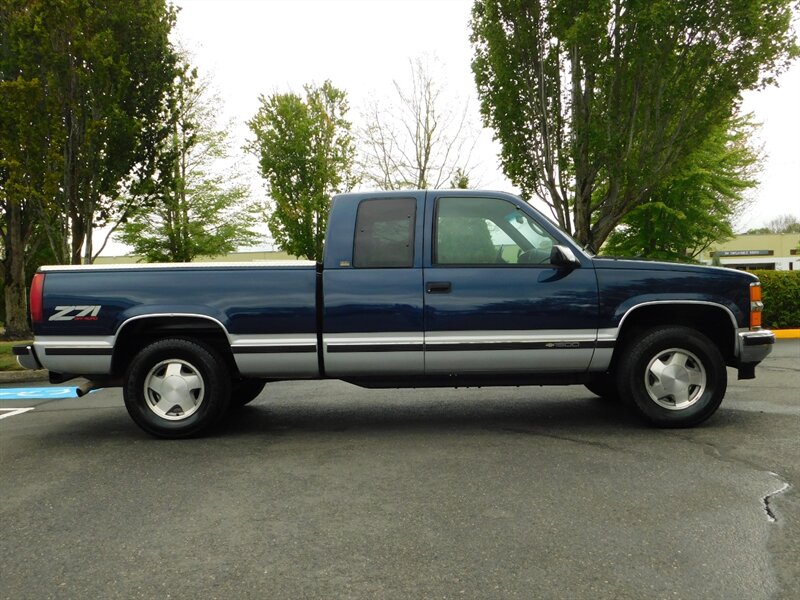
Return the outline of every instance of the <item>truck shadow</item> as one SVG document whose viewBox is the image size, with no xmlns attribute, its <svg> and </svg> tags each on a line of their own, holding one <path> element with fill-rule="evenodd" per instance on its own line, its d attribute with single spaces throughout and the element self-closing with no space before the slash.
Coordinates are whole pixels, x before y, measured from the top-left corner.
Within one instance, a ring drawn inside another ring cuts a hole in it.
<svg viewBox="0 0 800 600">
<path fill-rule="evenodd" d="M 646 425 L 621 404 L 583 396 L 568 400 L 504 399 L 489 397 L 479 402 L 473 401 L 410 400 L 334 403 L 310 403 L 300 400 L 293 403 L 279 404 L 257 401 L 250 405 L 231 411 L 212 435 L 227 436 L 259 434 L 280 435 L 303 432 L 362 432 L 467 431 L 485 430 L 524 433 L 527 428 L 573 431 L 578 430 L 604 432 L 619 430 L 648 429 Z"/>
<path fill-rule="evenodd" d="M 422 433 L 434 435 L 467 434 L 486 432 L 558 436 L 581 434 L 604 437 L 651 436 L 654 430 L 620 402 L 601 399 L 582 389 L 534 390 L 496 388 L 480 390 L 451 390 L 428 393 L 423 390 L 391 390 L 377 395 L 354 388 L 352 393 L 338 394 L 336 388 L 328 388 L 328 397 L 299 396 L 292 393 L 272 397 L 268 392 L 247 406 L 231 410 L 218 425 L 192 443 L 215 442 L 225 438 L 296 439 L 346 433 L 349 437 L 374 434 L 415 435 Z M 48 438 L 52 443 L 60 439 L 69 444 L 96 441 L 122 442 L 135 440 L 139 443 L 159 442 L 136 427 L 123 408 L 108 408 L 102 411 L 72 410 L 61 413 L 68 420 L 49 424 Z M 722 428 L 735 429 L 752 427 L 759 418 L 759 413 L 727 409 L 724 403 L 716 415 L 693 430 Z"/>
</svg>

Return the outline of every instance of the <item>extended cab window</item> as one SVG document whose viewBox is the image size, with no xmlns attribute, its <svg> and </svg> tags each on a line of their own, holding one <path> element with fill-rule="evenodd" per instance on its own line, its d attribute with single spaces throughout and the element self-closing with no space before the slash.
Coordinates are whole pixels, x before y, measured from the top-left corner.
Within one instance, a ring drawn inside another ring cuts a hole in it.
<svg viewBox="0 0 800 600">
<path fill-rule="evenodd" d="M 551 250 L 556 241 L 524 212 L 508 201 L 490 198 L 468 198 L 447 197 L 438 199 L 437 206 L 434 263 L 440 265 L 513 265 L 550 264 Z"/>
<path fill-rule="evenodd" d="M 357 268 L 409 268 L 413 266 L 414 234 L 416 207 L 416 199 L 390 199 L 388 200 L 363 200 L 358 207 L 354 247 L 353 266 Z"/>
</svg>

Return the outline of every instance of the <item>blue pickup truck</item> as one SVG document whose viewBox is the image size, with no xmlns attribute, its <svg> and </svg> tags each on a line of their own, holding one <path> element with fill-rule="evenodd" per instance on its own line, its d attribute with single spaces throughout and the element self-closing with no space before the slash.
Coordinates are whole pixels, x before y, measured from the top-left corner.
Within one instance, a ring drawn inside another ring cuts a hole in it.
<svg viewBox="0 0 800 600">
<path fill-rule="evenodd" d="M 267 382 L 291 379 L 337 378 L 364 387 L 488 386 L 582 384 L 600 396 L 623 399 L 651 424 L 664 427 L 694 426 L 711 416 L 722 402 L 727 382 L 726 365 L 738 369 L 739 378 L 753 378 L 756 365 L 770 353 L 775 334 L 760 327 L 761 301 L 759 280 L 751 274 L 727 269 L 593 257 L 519 197 L 499 192 L 439 190 L 344 194 L 333 199 L 323 262 L 252 263 L 42 267 L 32 281 L 30 306 L 35 342 L 13 349 L 22 367 L 48 369 L 54 384 L 84 376 L 81 393 L 95 387 L 122 386 L 126 408 L 135 422 L 152 435 L 170 438 L 198 435 L 214 425 L 227 411 L 257 398 Z"/>
</svg>

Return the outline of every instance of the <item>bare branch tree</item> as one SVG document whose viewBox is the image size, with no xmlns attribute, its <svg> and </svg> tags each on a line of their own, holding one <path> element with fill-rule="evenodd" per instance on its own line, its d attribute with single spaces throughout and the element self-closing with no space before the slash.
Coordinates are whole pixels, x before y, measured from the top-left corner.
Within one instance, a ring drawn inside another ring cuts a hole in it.
<svg viewBox="0 0 800 600">
<path fill-rule="evenodd" d="M 361 154 L 360 163 L 363 181 L 382 190 L 438 188 L 448 186 L 456 174 L 467 178 L 472 170 L 471 157 L 478 138 L 469 118 L 467 102 L 460 111 L 451 110 L 444 96 L 441 81 L 432 71 L 428 60 L 418 58 L 410 62 L 411 81 L 409 86 L 394 81 L 396 96 L 393 101 L 373 100 L 364 113 L 365 126 L 359 132 Z"/>
<path fill-rule="evenodd" d="M 766 228 L 773 233 L 800 233 L 800 221 L 797 216 L 790 214 L 783 214 L 772 219 L 766 223 Z"/>
</svg>

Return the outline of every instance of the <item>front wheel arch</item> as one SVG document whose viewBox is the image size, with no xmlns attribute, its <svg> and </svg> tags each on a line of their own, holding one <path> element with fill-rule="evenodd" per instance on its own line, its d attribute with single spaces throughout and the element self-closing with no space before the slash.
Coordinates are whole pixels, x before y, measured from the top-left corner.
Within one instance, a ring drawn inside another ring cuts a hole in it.
<svg viewBox="0 0 800 600">
<path fill-rule="evenodd" d="M 728 307 L 715 303 L 668 301 L 658 301 L 649 303 L 639 304 L 629 309 L 620 320 L 619 329 L 614 351 L 610 363 L 609 370 L 615 370 L 627 347 L 652 329 L 679 326 L 694 330 L 702 334 L 715 344 L 728 365 L 734 365 L 736 360 L 737 339 L 736 335 L 737 327 L 735 317 Z"/>
</svg>

